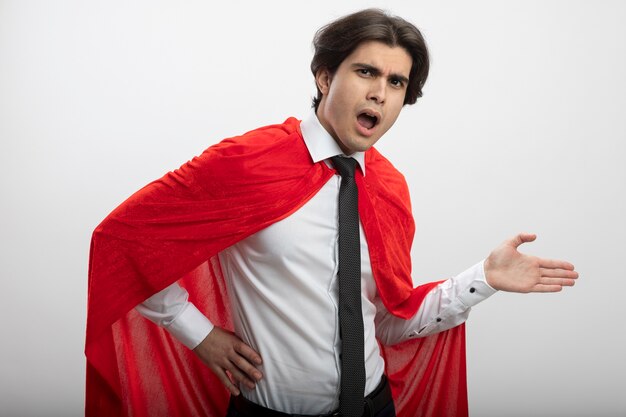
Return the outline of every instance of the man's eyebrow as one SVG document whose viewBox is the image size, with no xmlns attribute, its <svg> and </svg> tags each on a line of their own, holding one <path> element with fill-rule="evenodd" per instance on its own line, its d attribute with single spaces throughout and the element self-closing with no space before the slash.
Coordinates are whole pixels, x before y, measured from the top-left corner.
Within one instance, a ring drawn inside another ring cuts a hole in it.
<svg viewBox="0 0 626 417">
<path fill-rule="evenodd" d="M 381 70 L 372 65 L 363 63 L 353 63 L 351 66 L 354 68 L 365 69 L 369 70 L 373 75 L 378 76 L 381 74 Z M 406 84 L 410 81 L 406 76 L 397 73 L 393 73 L 389 75 L 389 79 L 397 80 L 402 82 Z"/>
</svg>

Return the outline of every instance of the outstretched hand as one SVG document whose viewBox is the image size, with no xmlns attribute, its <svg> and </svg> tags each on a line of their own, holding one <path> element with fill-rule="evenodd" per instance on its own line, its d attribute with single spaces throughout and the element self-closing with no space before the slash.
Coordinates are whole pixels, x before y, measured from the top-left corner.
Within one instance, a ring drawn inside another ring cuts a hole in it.
<svg viewBox="0 0 626 417">
<path fill-rule="evenodd" d="M 545 259 L 520 253 L 517 249 L 521 244 L 534 241 L 537 236 L 533 234 L 522 233 L 504 242 L 491 253 L 485 261 L 484 266 L 487 283 L 495 289 L 505 291 L 522 293 L 537 292 L 560 292 L 564 286 L 573 286 L 578 275 L 571 263 L 560 260 Z"/>
<path fill-rule="evenodd" d="M 250 389 L 254 389 L 256 381 L 262 379 L 262 373 L 255 367 L 262 363 L 260 355 L 238 337 L 234 334 L 216 326 L 198 346 L 193 349 L 194 353 L 210 368 L 232 394 L 236 396 L 240 394 L 239 384 L 243 384 Z"/>
</svg>

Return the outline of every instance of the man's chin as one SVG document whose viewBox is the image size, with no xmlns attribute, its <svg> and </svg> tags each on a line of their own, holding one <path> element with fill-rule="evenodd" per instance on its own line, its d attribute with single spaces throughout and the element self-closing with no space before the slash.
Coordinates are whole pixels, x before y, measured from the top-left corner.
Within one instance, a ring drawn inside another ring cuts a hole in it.
<svg viewBox="0 0 626 417">
<path fill-rule="evenodd" d="M 358 152 L 364 152 L 368 150 L 374 146 L 380 138 L 379 136 L 372 136 L 367 138 L 363 138 L 355 143 L 354 145 Z"/>
</svg>

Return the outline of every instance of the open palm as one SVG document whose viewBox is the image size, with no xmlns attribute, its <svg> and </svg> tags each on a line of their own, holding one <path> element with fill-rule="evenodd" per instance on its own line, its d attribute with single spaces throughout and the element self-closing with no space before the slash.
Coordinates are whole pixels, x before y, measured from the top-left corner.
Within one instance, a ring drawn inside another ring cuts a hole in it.
<svg viewBox="0 0 626 417">
<path fill-rule="evenodd" d="M 573 286 L 578 275 L 572 264 L 566 261 L 546 259 L 520 253 L 517 249 L 521 244 L 534 241 L 537 236 L 533 234 L 521 233 L 505 241 L 491 253 L 485 261 L 485 273 L 487 281 L 492 287 L 498 290 L 521 293 L 538 292 L 558 292 L 565 286 Z"/>
</svg>

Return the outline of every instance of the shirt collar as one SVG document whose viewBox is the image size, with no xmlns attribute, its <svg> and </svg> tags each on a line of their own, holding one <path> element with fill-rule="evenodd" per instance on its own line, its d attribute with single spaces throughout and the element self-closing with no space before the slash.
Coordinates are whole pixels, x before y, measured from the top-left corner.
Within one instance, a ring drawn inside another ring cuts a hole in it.
<svg viewBox="0 0 626 417">
<path fill-rule="evenodd" d="M 339 155 L 352 157 L 356 160 L 364 176 L 365 176 L 365 152 L 356 152 L 351 155 L 345 155 L 339 146 L 333 138 L 320 123 L 315 112 L 312 110 L 307 118 L 303 119 L 300 125 L 300 129 L 307 148 L 314 163 Z"/>
</svg>

